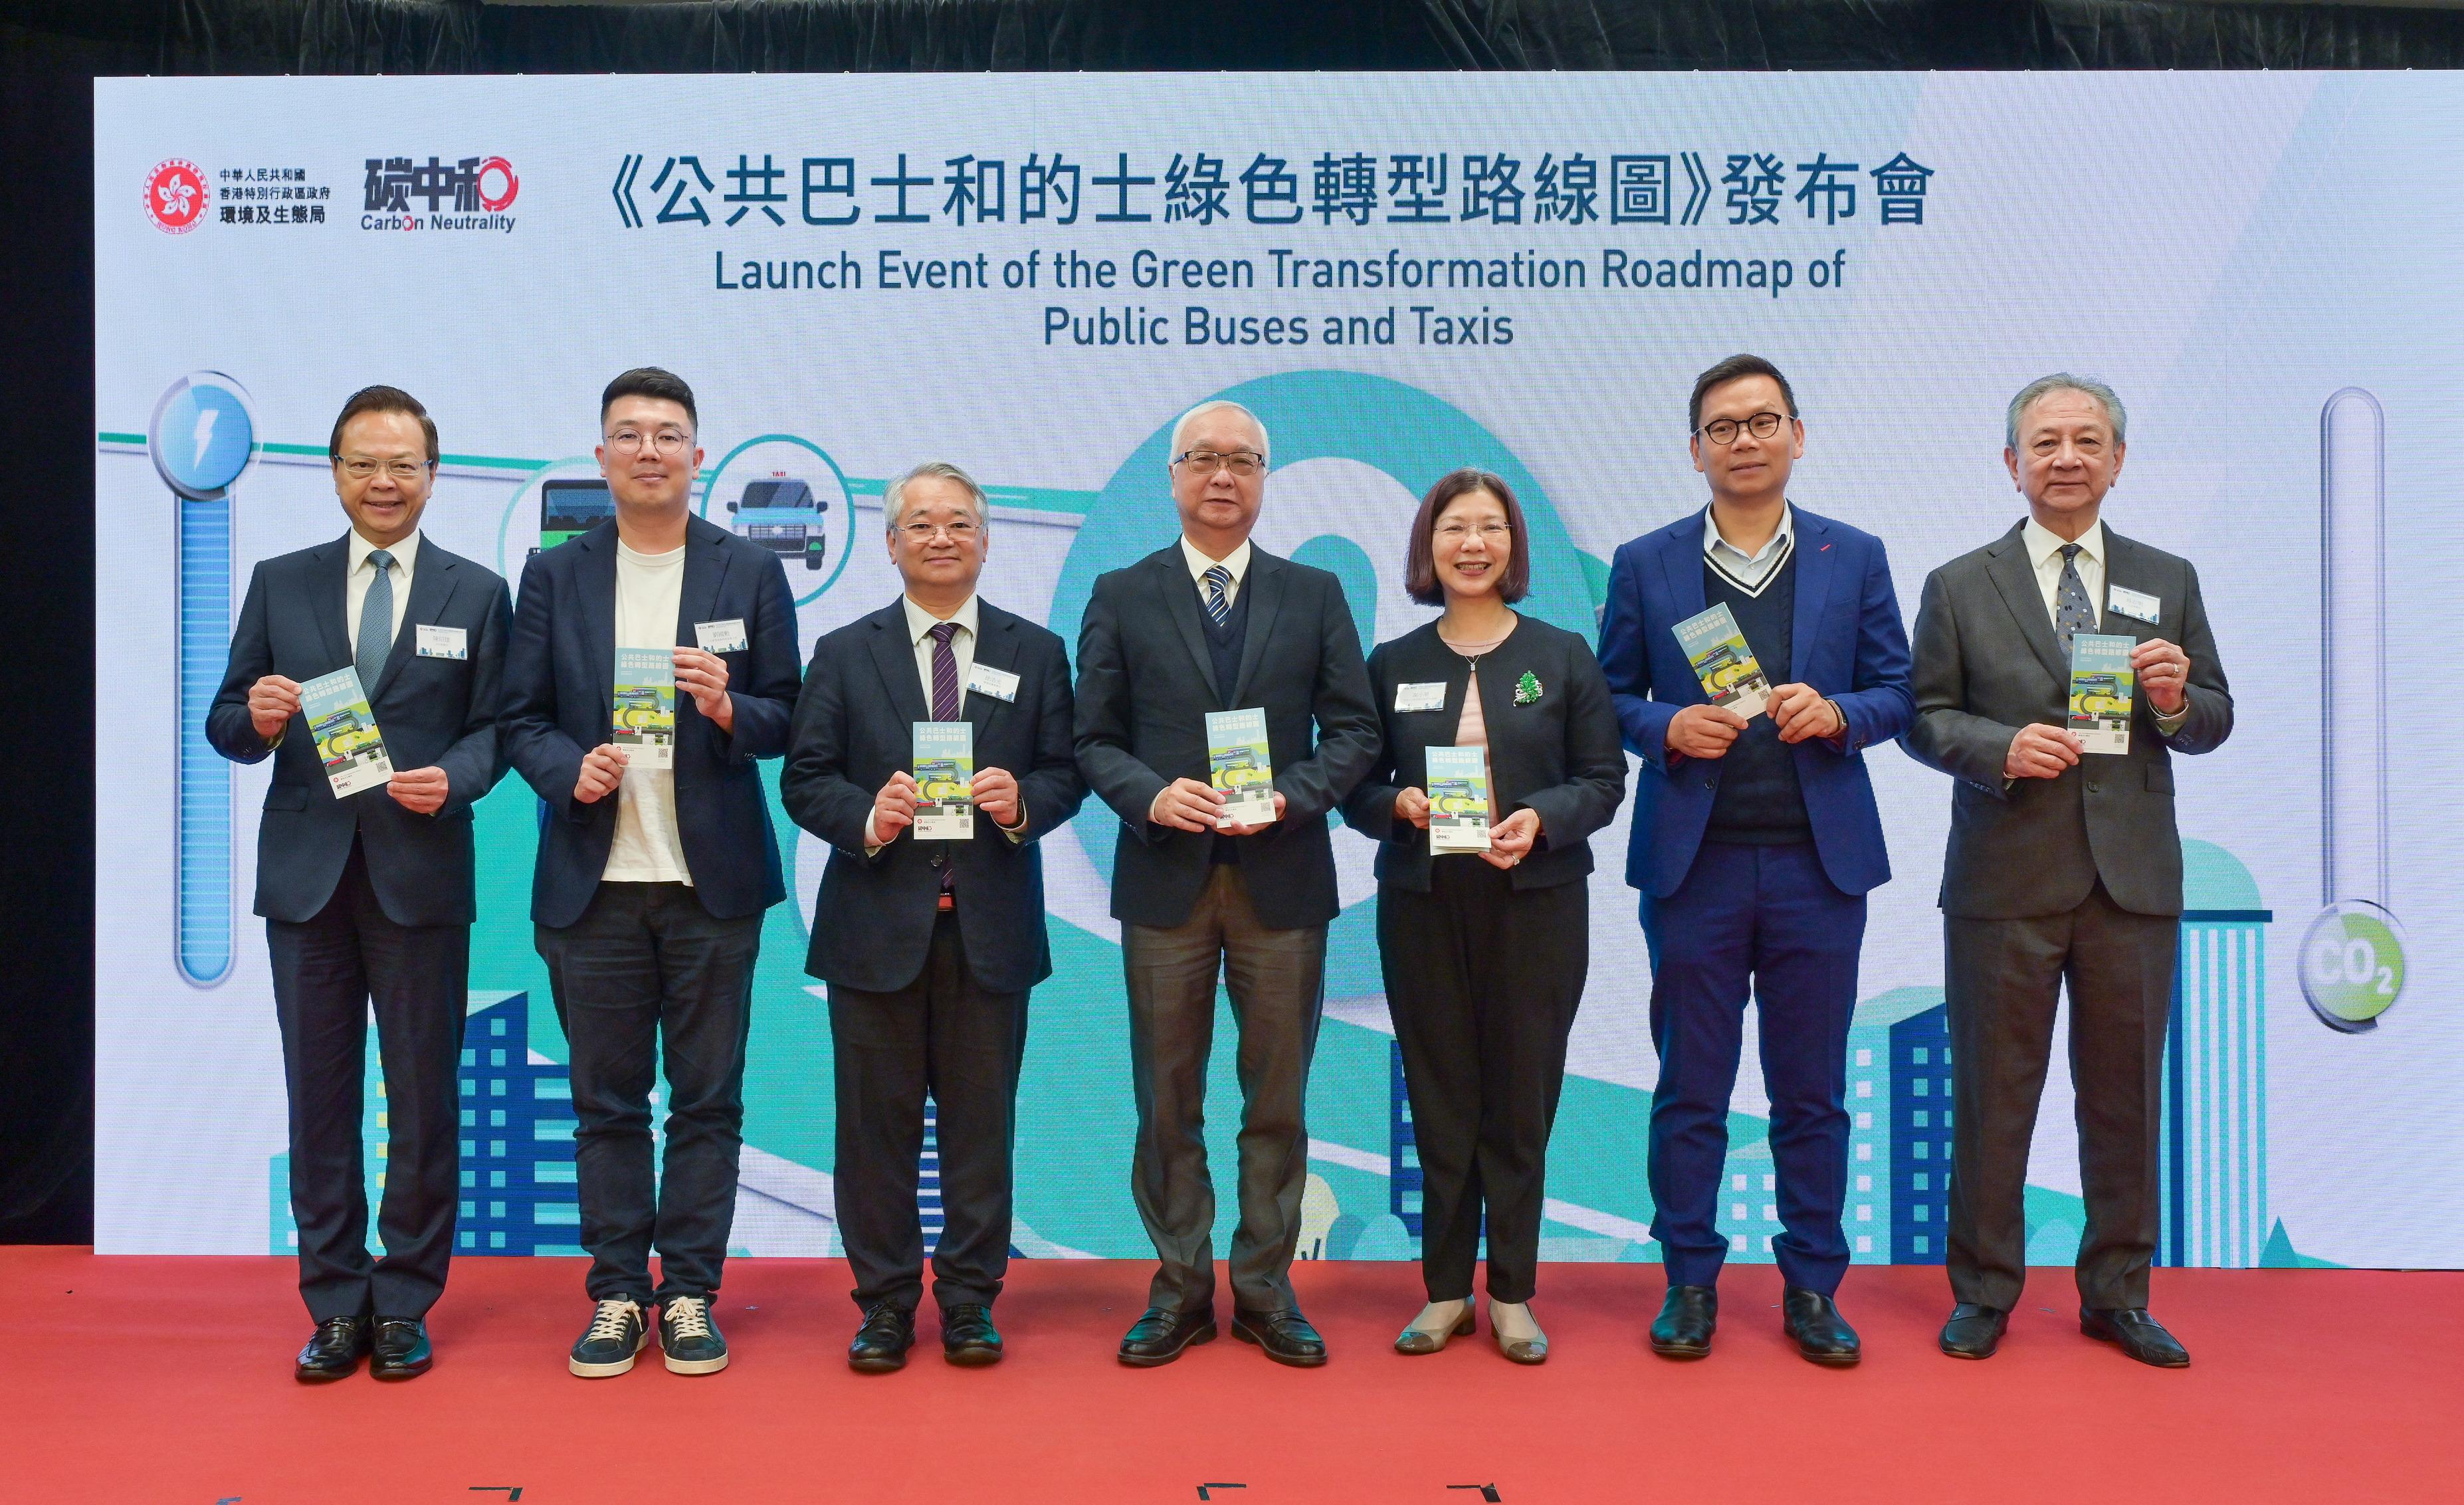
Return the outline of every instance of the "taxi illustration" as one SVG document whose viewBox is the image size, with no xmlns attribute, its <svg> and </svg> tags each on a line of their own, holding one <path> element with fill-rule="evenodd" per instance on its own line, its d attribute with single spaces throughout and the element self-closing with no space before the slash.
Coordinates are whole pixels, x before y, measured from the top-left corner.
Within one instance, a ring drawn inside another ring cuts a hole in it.
<svg viewBox="0 0 2464 1505">
<path fill-rule="evenodd" d="M 613 732 L 618 739 L 648 743 L 664 742 L 672 737 L 671 714 L 661 708 L 661 689 L 653 685 L 621 687 L 615 692 L 611 719 Z"/>
<path fill-rule="evenodd" d="M 1440 818 L 1468 819 L 1485 817 L 1486 810 L 1485 795 L 1471 778 L 1431 779 L 1427 791 L 1432 814 Z"/>
<path fill-rule="evenodd" d="M 962 772 L 957 760 L 945 758 L 921 760 L 914 772 L 922 800 L 935 803 L 963 802 L 971 797 L 971 783 Z"/>
<path fill-rule="evenodd" d="M 2070 702 L 2072 720 L 2089 722 L 2110 720 L 2118 723 L 2126 720 L 2130 711 L 2129 692 L 2120 673 L 2103 672 L 2081 675 L 2074 679 Z"/>
<path fill-rule="evenodd" d="M 363 753 L 371 752 L 382 740 L 374 726 L 360 717 L 356 708 L 346 707 L 319 719 L 312 728 L 312 735 L 322 755 L 323 765 L 330 774 L 350 768 Z"/>
<path fill-rule="evenodd" d="M 824 516 L 829 504 L 816 496 L 808 482 L 775 470 L 769 477 L 748 481 L 738 501 L 727 504 L 744 538 L 779 556 L 784 561 L 802 560 L 807 570 L 819 571 L 824 565 L 827 548 Z"/>
<path fill-rule="evenodd" d="M 1270 783 L 1270 776 L 1265 769 L 1261 768 L 1254 750 L 1244 747 L 1217 751 L 1210 755 L 1210 784 L 1217 789 L 1241 789 Z"/>
</svg>

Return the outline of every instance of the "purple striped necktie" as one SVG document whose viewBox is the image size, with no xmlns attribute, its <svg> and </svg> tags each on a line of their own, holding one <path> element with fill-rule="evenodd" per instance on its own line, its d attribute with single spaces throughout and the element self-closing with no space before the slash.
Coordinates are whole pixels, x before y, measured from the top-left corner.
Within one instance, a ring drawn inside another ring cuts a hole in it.
<svg viewBox="0 0 2464 1505">
<path fill-rule="evenodd" d="M 932 717 L 937 722 L 954 722 L 959 719 L 960 704 L 957 668 L 952 643 L 959 624 L 944 621 L 927 630 L 934 643 L 932 665 Z M 947 907 L 954 890 L 954 865 L 944 857 L 937 860 L 942 907 Z"/>
</svg>

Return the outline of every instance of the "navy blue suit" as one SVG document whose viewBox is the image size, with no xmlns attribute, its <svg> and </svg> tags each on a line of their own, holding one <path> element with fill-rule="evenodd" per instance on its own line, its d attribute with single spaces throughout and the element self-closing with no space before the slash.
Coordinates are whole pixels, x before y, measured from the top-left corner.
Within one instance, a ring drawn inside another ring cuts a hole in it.
<svg viewBox="0 0 2464 1505">
<path fill-rule="evenodd" d="M 1889 879 L 1888 853 L 1862 751 L 1896 737 L 1910 725 L 1909 654 L 1883 546 L 1873 534 L 1794 509 L 1795 547 L 1780 569 L 1793 572 L 1787 662 L 1764 665 L 1772 684 L 1805 683 L 1837 705 L 1847 723 L 1842 736 L 1784 747 L 1803 810 L 1801 836 L 1758 843 L 1707 840 L 1729 759 L 1689 759 L 1668 751 L 1666 730 L 1680 709 L 1707 700 L 1672 629 L 1709 602 L 1704 546 L 1707 509 L 1620 547 L 1613 564 L 1599 653 L 1628 749 L 1642 759 L 1627 866 L 1653 960 L 1652 1030 L 1661 1064 L 1653 1105 L 1650 1169 L 1656 1222 L 1672 1285 L 1712 1285 L 1730 1246 L 1714 1226 L 1727 1149 L 1727 1117 L 1740 1055 L 1743 1009 L 1749 991 L 1756 996 L 1782 1233 L 1772 1247 L 1789 1285 L 1831 1294 L 1851 1256 L 1840 1225 L 1846 1173 L 1845 1050 L 1869 890 Z"/>
<path fill-rule="evenodd" d="M 472 807 L 501 775 L 495 717 L 510 618 L 505 583 L 497 575 L 422 537 L 415 551 L 401 627 L 381 674 L 364 689 L 395 769 L 443 768 L 450 793 L 435 814 L 413 813 L 380 787 L 337 799 L 301 713 L 270 748 L 247 710 L 249 688 L 268 674 L 305 682 L 354 664 L 347 609 L 348 536 L 256 565 L 232 639 L 227 675 L 207 716 L 208 740 L 234 762 L 275 761 L 259 825 L 255 912 L 266 918 L 276 1014 L 282 1036 L 289 1111 L 290 1193 L 299 1234 L 300 1290 L 313 1317 L 422 1317 L 443 1292 L 459 1198 L 457 1067 L 468 990 L 469 927 L 474 918 Z M 374 1009 L 388 1100 L 386 1189 L 379 1215 L 385 1256 L 370 1261 L 362 1139 L 365 1027 Z M 460 628 L 466 658 L 427 657 L 416 652 L 419 626 Z"/>
<path fill-rule="evenodd" d="M 619 823 L 620 793 L 584 803 L 574 793 L 586 752 L 610 741 L 619 576 L 617 524 L 612 520 L 533 558 L 524 572 L 506 665 L 505 754 L 543 800 L 532 907 L 537 943 L 569 1045 L 583 1243 L 594 1256 L 586 1285 L 594 1300 L 709 1298 L 717 1292 L 737 1190 L 751 992 L 763 911 L 785 894 L 758 759 L 784 753 L 800 679 L 793 603 L 778 556 L 700 518 L 688 518 L 674 644 L 697 646 L 696 623 L 741 621 L 746 647 L 725 653 L 734 727 L 723 732 L 680 687 L 676 694 L 672 777 L 675 828 L 691 882 L 602 882 Z M 668 1085 L 665 1176 L 654 1175 L 649 1101 L 663 1045 Z M 662 1259 L 658 1291 L 651 1289 L 649 1259 L 654 1244 Z"/>
</svg>

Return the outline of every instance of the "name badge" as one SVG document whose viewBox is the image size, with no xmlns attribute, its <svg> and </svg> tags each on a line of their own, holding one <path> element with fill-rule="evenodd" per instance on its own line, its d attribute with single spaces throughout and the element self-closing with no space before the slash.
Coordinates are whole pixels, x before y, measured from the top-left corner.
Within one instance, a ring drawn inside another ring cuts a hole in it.
<svg viewBox="0 0 2464 1505">
<path fill-rule="evenodd" d="M 965 686 L 966 691 L 986 694 L 1006 703 L 1014 703 L 1021 678 L 1015 673 L 990 665 L 979 661 L 972 665 Z"/>
<path fill-rule="evenodd" d="M 432 625 L 417 625 L 415 636 L 416 656 L 454 660 L 467 660 L 467 631 L 463 628 Z"/>
<path fill-rule="evenodd" d="M 2116 585 L 2109 587 L 2109 610 L 2151 625 L 2158 624 L 2161 614 L 2161 600 L 2157 597 Z"/>
<path fill-rule="evenodd" d="M 704 652 L 722 653 L 746 650 L 749 644 L 743 622 L 739 618 L 696 623 L 694 629 L 698 645 Z"/>
<path fill-rule="evenodd" d="M 1444 682 L 1402 683 L 1397 686 L 1394 709 L 1398 712 L 1442 709 L 1445 702 L 1447 687 Z"/>
</svg>

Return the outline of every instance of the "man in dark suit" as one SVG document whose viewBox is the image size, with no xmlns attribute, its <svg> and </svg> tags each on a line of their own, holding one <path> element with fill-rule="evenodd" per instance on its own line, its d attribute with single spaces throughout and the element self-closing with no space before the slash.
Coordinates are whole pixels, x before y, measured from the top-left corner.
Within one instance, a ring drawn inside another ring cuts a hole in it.
<svg viewBox="0 0 2464 1505">
<path fill-rule="evenodd" d="M 799 701 L 781 796 L 791 818 L 833 846 L 817 903 L 806 971 L 828 984 L 837 1114 L 834 1204 L 864 1319 L 847 1357 L 864 1373 L 903 1367 L 922 1290 L 918 1171 L 927 1094 L 935 1105 L 945 1225 L 933 1257 L 945 1359 L 968 1366 L 999 1362 L 1004 1345 L 990 1314 L 1005 1275 L 1011 1230 L 1014 1109 L 1031 988 L 1050 974 L 1038 841 L 1073 817 L 1086 795 L 1073 753 L 1073 712 L 1067 648 L 1054 633 L 983 601 L 975 592 L 989 543 L 985 495 L 962 469 L 928 463 L 884 489 L 887 548 L 906 585 L 899 600 L 818 641 Z M 964 721 L 973 731 L 972 837 L 923 840 L 910 834 L 921 794 L 914 774 L 914 725 Z"/>
<path fill-rule="evenodd" d="M 1138 1126 L 1133 1194 L 1160 1258 L 1147 1310 L 1122 1341 L 1122 1363 L 1159 1365 L 1216 1335 L 1211 1234 L 1216 1204 L 1200 1128 L 1218 975 L 1224 976 L 1237 1024 L 1243 1100 L 1238 1175 L 1239 1222 L 1230 1247 L 1235 1334 L 1281 1363 L 1323 1364 L 1326 1345 L 1301 1314 L 1288 1278 L 1308 1163 L 1303 1097 L 1321 1012 L 1326 928 L 1339 910 L 1327 815 L 1371 768 L 1380 729 L 1350 608 L 1335 576 L 1252 549 L 1248 538 L 1263 501 L 1269 443 L 1256 416 L 1229 402 L 1208 402 L 1182 417 L 1173 432 L 1169 476 L 1183 532 L 1176 544 L 1097 580 L 1081 625 L 1075 751 L 1089 786 L 1120 816 L 1110 912 L 1122 923 Z M 1206 712 L 1253 708 L 1265 711 L 1276 817 L 1265 824 L 1218 823 L 1223 796 L 1211 786 Z"/>
<path fill-rule="evenodd" d="M 1651 1026 L 1661 1066 L 1652 1107 L 1649 1175 L 1669 1286 L 1650 1341 L 1664 1358 L 1694 1359 L 1708 1353 L 1717 1317 L 1716 1281 L 1730 1245 L 1715 1225 L 1746 1000 L 1755 997 L 1782 1232 L 1772 1249 L 1784 1277 L 1784 1329 L 1806 1360 L 1832 1366 L 1859 1363 L 1861 1342 L 1834 1299 L 1852 1254 L 1841 1222 L 1849 1165 L 1844 1060 L 1870 891 L 1889 879 L 1888 853 L 1862 750 L 1896 737 L 1909 724 L 1908 652 L 1883 545 L 1869 533 L 1793 508 L 1784 493 L 1804 435 L 1786 379 L 1761 357 L 1735 356 L 1702 373 L 1691 395 L 1692 456 L 1712 491 L 1708 508 L 1619 548 L 1613 565 L 1599 654 L 1631 752 L 1643 760 L 1627 860 L 1653 963 Z M 1749 718 L 1709 698 L 1674 628 L 1715 603 L 1726 603 L 1771 687 L 1768 712 Z"/>
<path fill-rule="evenodd" d="M 615 502 L 615 518 L 532 558 L 524 573 L 506 666 L 505 754 L 543 801 L 531 916 L 570 1054 L 583 1241 L 594 1257 L 587 1283 L 597 1310 L 568 1359 L 572 1373 L 591 1379 L 626 1372 L 645 1341 L 645 1311 L 656 1298 L 664 1362 L 672 1372 L 705 1375 L 725 1367 L 728 1349 L 712 1318 L 737 1193 L 750 996 L 763 911 L 785 895 L 758 760 L 784 752 L 800 672 L 792 600 L 777 555 L 690 513 L 689 491 L 701 461 L 692 390 L 671 373 L 645 367 L 620 375 L 603 393 L 600 463 Z M 613 694 L 619 647 L 665 654 L 674 674 L 671 767 L 658 766 L 649 742 L 615 746 Z M 663 1054 L 668 1086 L 664 1173 L 654 1178 L 648 1097 Z M 654 1243 L 662 1261 L 655 1294 L 648 1267 Z"/>
<path fill-rule="evenodd" d="M 2187 1366 L 2189 1354 L 2146 1311 L 2158 1223 L 2160 1080 L 2184 899 L 2171 754 L 2211 752 L 2231 734 L 2234 709 L 2191 564 L 2106 530 L 2099 512 L 2124 461 L 2124 409 L 2107 386 L 2058 373 L 2024 387 L 2008 407 L 2005 461 L 2031 514 L 1992 543 L 1944 565 L 1927 578 L 1916 627 L 1912 755 L 1956 779 L 1942 893 L 1954 1110 L 1947 1264 L 1956 1305 L 1940 1340 L 1946 1354 L 1980 1360 L 1995 1351 L 2025 1281 L 2024 1176 L 2058 998 L 2067 984 L 2086 1221 L 2077 1265 L 2082 1329 L 2156 1366 Z M 2132 636 L 2136 684 L 2126 753 L 2087 752 L 2070 724 L 2072 641 L 2079 632 Z"/>
<path fill-rule="evenodd" d="M 503 579 L 423 538 L 419 529 L 440 453 L 433 421 L 407 392 L 372 385 L 347 401 L 328 440 L 335 488 L 352 526 L 343 538 L 256 565 L 206 731 L 214 748 L 242 764 L 276 757 L 260 824 L 255 912 L 266 918 L 289 1103 L 289 1167 L 303 1297 L 319 1328 L 295 1363 L 301 1382 L 341 1379 L 370 1351 L 377 1379 L 412 1378 L 432 1363 L 424 1319 L 445 1285 L 459 1197 L 458 1064 L 467 1001 L 470 927 L 475 918 L 472 807 L 500 776 L 496 716 L 510 610 Z M 394 771 L 385 785 L 338 799 L 301 709 L 301 682 L 354 666 Z M 388 1152 L 379 1225 L 386 1254 L 370 1262 L 361 1132 L 366 1017 L 374 1006 L 386 1090 Z"/>
</svg>

